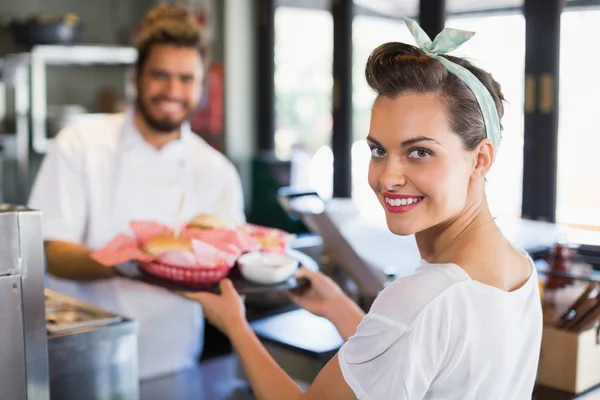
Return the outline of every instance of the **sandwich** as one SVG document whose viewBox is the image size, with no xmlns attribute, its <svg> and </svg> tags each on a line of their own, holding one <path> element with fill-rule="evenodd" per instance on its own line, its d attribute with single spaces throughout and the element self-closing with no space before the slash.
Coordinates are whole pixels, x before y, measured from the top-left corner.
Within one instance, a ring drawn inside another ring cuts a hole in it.
<svg viewBox="0 0 600 400">
<path fill-rule="evenodd" d="M 153 256 L 161 256 L 162 254 L 176 252 L 180 253 L 185 252 L 193 253 L 194 250 L 192 242 L 190 238 L 182 236 L 176 236 L 173 234 L 159 234 L 148 241 L 144 246 L 145 252 Z"/>
<path fill-rule="evenodd" d="M 222 230 L 231 230 L 235 229 L 235 225 L 231 222 L 227 220 L 216 215 L 208 214 L 199 214 L 192 218 L 192 219 L 188 224 L 187 229 L 194 230 L 211 230 L 215 229 Z"/>
<path fill-rule="evenodd" d="M 183 236 L 177 236 L 171 233 L 169 234 L 159 234 L 148 241 L 144 246 L 144 251 L 149 254 L 155 257 L 155 262 L 172 266 L 187 267 L 193 267 L 198 264 L 193 243 L 190 238 Z"/>
</svg>

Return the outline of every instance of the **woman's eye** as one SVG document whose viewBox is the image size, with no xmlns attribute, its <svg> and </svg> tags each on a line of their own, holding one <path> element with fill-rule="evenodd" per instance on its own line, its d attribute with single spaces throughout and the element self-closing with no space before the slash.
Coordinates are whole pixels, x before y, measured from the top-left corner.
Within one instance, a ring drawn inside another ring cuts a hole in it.
<svg viewBox="0 0 600 400">
<path fill-rule="evenodd" d="M 409 156 L 410 158 L 421 159 L 431 156 L 431 152 L 429 150 L 422 148 L 418 148 L 410 151 Z"/>
<path fill-rule="evenodd" d="M 385 151 L 381 148 L 377 147 L 373 147 L 372 149 L 371 147 L 371 156 L 374 158 L 379 158 L 385 156 Z"/>
</svg>

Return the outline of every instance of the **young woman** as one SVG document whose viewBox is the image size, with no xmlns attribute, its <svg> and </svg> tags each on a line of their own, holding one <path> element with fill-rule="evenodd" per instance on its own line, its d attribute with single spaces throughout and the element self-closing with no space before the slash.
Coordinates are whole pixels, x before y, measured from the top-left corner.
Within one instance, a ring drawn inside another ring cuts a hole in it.
<svg viewBox="0 0 600 400">
<path fill-rule="evenodd" d="M 508 242 L 494 222 L 485 197 L 485 177 L 493 163 L 499 140 L 503 96 L 498 85 L 489 74 L 462 59 L 445 55 L 470 37 L 468 32 L 445 29 L 432 43 L 413 21 L 406 21 L 420 47 L 388 42 L 374 50 L 366 65 L 366 79 L 378 96 L 373 105 L 368 142 L 373 154 L 369 169 L 369 183 L 385 210 L 388 228 L 397 235 L 415 235 L 423 261 L 412 275 L 398 279 L 383 290 L 366 316 L 327 277 L 306 270 L 299 273 L 311 279 L 311 289 L 305 295 L 291 295 L 297 304 L 332 321 L 347 341 L 336 356 L 326 365 L 306 393 L 302 392 L 268 354 L 245 320 L 243 301 L 227 279 L 221 283 L 221 296 L 203 293 L 188 295 L 201 304 L 208 319 L 229 336 L 258 399 L 321 399 L 325 400 L 368 399 L 379 400 L 428 399 L 487 400 L 531 399 L 541 342 L 542 318 L 537 276 L 531 259 Z"/>
</svg>

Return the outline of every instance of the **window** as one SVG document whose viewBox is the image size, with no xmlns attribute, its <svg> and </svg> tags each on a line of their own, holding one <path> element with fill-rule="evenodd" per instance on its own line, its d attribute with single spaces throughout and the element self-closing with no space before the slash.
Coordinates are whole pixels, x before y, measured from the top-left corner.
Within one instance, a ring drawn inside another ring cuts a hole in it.
<svg viewBox="0 0 600 400">
<path fill-rule="evenodd" d="M 589 40 L 581 39 L 597 37 L 600 20 L 600 10 L 583 10 L 562 13 L 561 25 L 560 76 L 559 101 L 558 175 L 557 179 L 557 221 L 571 226 L 600 230 L 600 160 L 598 153 L 600 146 L 600 130 L 598 126 L 598 116 L 600 112 L 600 78 L 598 74 L 597 55 L 590 48 Z"/>
<path fill-rule="evenodd" d="M 284 159 L 292 159 L 295 166 L 291 183 L 298 187 L 307 187 L 317 190 L 321 196 L 327 199 L 332 196 L 333 178 L 333 155 L 331 149 L 332 114 L 332 88 L 333 24 L 331 12 L 322 10 L 310 10 L 288 7 L 277 7 L 275 15 L 275 100 L 276 117 L 275 150 L 277 157 Z"/>
</svg>

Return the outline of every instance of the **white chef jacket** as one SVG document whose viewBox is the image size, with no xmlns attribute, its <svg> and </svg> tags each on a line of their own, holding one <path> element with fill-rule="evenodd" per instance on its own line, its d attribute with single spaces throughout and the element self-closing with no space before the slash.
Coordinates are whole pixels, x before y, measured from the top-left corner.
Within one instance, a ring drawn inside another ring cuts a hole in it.
<svg viewBox="0 0 600 400">
<path fill-rule="evenodd" d="M 92 250 L 99 249 L 119 233 L 130 233 L 129 222 L 133 220 L 152 220 L 175 226 L 182 193 L 186 195 L 182 218 L 188 219 L 199 213 L 213 213 L 238 223 L 244 223 L 243 196 L 240 178 L 233 164 L 191 131 L 187 123 L 182 126 L 180 139 L 171 142 L 159 150 L 147 143 L 136 128 L 134 122 L 134 113 L 132 109 L 125 113 L 108 116 L 66 128 L 57 135 L 41 166 L 30 197 L 29 207 L 43 211 L 43 240 L 56 240 L 80 243 Z M 138 342 L 140 375 L 142 379 L 163 375 L 190 367 L 196 363 L 202 349 L 203 319 L 199 305 L 162 289 L 119 277 L 91 282 L 77 282 L 50 276 L 47 283 L 50 288 L 102 308 L 136 320 L 140 329 Z"/>
</svg>

